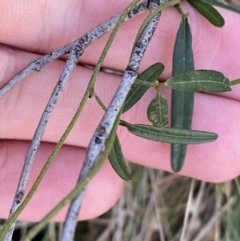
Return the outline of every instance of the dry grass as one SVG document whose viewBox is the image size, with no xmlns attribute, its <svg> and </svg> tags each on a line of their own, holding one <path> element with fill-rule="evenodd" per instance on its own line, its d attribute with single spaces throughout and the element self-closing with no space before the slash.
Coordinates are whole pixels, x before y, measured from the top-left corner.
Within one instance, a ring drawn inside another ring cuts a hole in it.
<svg viewBox="0 0 240 241">
<path fill-rule="evenodd" d="M 96 219 L 79 223 L 75 240 L 80 241 L 160 241 L 235 241 L 240 240 L 240 232 L 239 228 L 240 222 L 239 212 L 240 210 L 239 181 L 238 179 L 222 184 L 211 184 L 194 180 L 177 175 L 145 168 L 140 166 L 132 165 L 133 175 L 133 181 L 126 183 L 123 194 L 120 199 L 112 209 L 107 213 Z M 52 223 L 34 240 L 49 241 L 57 241 L 62 224 Z M 33 224 L 19 222 L 14 237 L 14 241 L 19 240 Z"/>
</svg>

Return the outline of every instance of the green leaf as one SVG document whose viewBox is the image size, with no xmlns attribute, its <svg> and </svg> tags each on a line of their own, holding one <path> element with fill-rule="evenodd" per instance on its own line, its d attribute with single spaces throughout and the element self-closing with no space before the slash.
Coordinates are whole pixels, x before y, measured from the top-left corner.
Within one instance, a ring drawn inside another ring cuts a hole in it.
<svg viewBox="0 0 240 241">
<path fill-rule="evenodd" d="M 134 83 L 132 87 L 127 96 L 124 104 L 122 113 L 123 113 L 130 109 L 133 105 L 139 101 L 144 94 L 149 88 L 149 86 L 138 83 Z M 149 83 L 154 83 L 158 78 L 163 71 L 164 69 L 164 65 L 160 63 L 157 63 L 151 66 L 138 76 L 137 80 L 138 79 L 145 81 Z"/>
<path fill-rule="evenodd" d="M 194 69 L 194 61 L 192 47 L 192 36 L 190 26 L 187 18 L 183 17 L 180 24 L 177 35 L 174 48 L 173 59 L 173 75 L 177 75 L 186 71 L 189 71 Z"/>
<path fill-rule="evenodd" d="M 163 95 L 159 92 L 158 92 L 155 97 L 151 102 L 148 107 L 147 114 L 148 114 L 148 118 L 153 124 L 155 126 L 161 127 L 166 125 L 168 122 L 168 106 L 167 101 Z"/>
<path fill-rule="evenodd" d="M 120 177 L 125 180 L 128 181 L 132 179 L 131 174 L 127 165 L 125 159 L 123 155 L 122 150 L 118 137 L 116 135 L 116 137 L 114 141 L 112 149 L 108 157 L 111 164 L 113 168 Z"/>
<path fill-rule="evenodd" d="M 183 17 L 178 31 L 175 43 L 173 55 L 173 70 L 172 72 L 173 76 L 177 75 L 186 71 L 194 70 L 194 61 L 192 47 L 192 39 L 191 30 L 187 18 Z M 171 126 L 175 128 L 184 129 L 190 129 L 192 120 L 194 101 L 194 94 L 193 92 L 178 90 L 172 90 L 171 113 Z M 171 144 L 171 164 L 173 171 L 178 172 L 182 168 L 186 155 L 187 145 L 175 144 Z"/>
<path fill-rule="evenodd" d="M 218 0 L 198 0 L 212 5 L 213 5 L 229 10 L 239 13 L 240 13 L 240 8 L 233 5 L 231 5 L 225 4 Z"/>
<path fill-rule="evenodd" d="M 128 130 L 130 132 L 133 134 L 143 138 L 155 141 L 170 143 L 183 144 L 199 144 L 213 141 L 217 139 L 217 134 L 210 132 L 201 131 L 195 130 L 190 130 L 173 128 L 163 127 L 158 127 L 149 125 L 135 124 L 131 124 L 121 120 L 119 125 L 125 126 Z"/>
<path fill-rule="evenodd" d="M 179 90 L 192 91 L 199 91 L 210 92 L 210 93 L 231 91 L 231 82 L 221 73 L 217 71 L 211 70 L 196 70 L 192 71 L 189 71 L 170 78 L 165 82 L 165 86 L 175 89 Z"/>
<path fill-rule="evenodd" d="M 204 1 L 198 0 L 188 0 L 189 3 L 200 13 L 211 23 L 215 26 L 218 27 L 223 27 L 225 23 L 224 19 L 221 15 L 216 9 L 211 6 L 209 2 L 208 3 Z"/>
</svg>

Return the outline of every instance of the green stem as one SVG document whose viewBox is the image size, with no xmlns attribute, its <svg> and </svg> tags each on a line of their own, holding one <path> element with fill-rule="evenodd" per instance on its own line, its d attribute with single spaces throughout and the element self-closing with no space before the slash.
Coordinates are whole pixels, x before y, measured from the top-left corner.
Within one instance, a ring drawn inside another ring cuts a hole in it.
<svg viewBox="0 0 240 241">
<path fill-rule="evenodd" d="M 174 6 L 176 10 L 180 13 L 181 16 L 184 16 L 184 14 L 179 4 L 178 4 Z"/>
<path fill-rule="evenodd" d="M 113 30 L 103 51 L 95 68 L 83 98 L 73 118 L 68 127 L 57 144 L 54 149 L 44 166 L 37 178 L 30 191 L 19 207 L 16 211 L 6 222 L 4 226 L 0 232 L 0 240 L 2 240 L 6 234 L 7 230 L 9 229 L 11 225 L 17 218 L 26 206 L 30 200 L 40 184 L 48 168 L 57 154 L 61 148 L 68 135 L 71 131 L 77 120 L 93 88 L 96 80 L 97 75 L 101 68 L 103 62 L 117 32 L 117 31 L 121 24 L 126 14 L 136 3 L 141 0 L 135 0 L 122 14 Z M 103 163 L 104 159 L 102 162 L 99 161 L 90 173 L 84 178 L 82 182 L 78 184 L 74 190 L 65 198 L 59 204 L 65 205 L 69 202 L 69 198 L 73 199 L 87 184 L 89 181 L 95 174 Z M 165 8 L 179 3 L 179 0 L 174 0 L 161 5 L 161 6 L 157 9 L 150 14 L 146 20 L 145 24 L 146 25 L 155 14 Z M 52 212 L 47 215 L 44 220 L 48 220 L 52 218 L 52 215 L 54 215 L 62 208 L 58 206 L 52 210 Z M 101 160 L 107 157 L 109 153 L 104 155 L 104 158 L 101 157 Z M 47 223 L 43 224 L 39 223 L 36 227 L 40 225 L 44 225 Z M 107 148 L 106 147 L 104 153 L 106 153 Z M 30 239 L 30 236 L 25 237 Z M 144 29 L 145 25 L 141 28 Z M 109 152 L 112 150 L 109 148 Z M 32 233 L 30 231 L 29 235 Z"/>
<path fill-rule="evenodd" d="M 98 171 L 110 153 L 111 151 L 113 142 L 116 136 L 116 133 L 120 116 L 119 114 L 118 117 L 115 123 L 112 131 L 106 144 L 105 149 L 98 161 L 91 171 L 88 174 L 81 182 L 77 184 L 75 188 L 58 203 L 38 224 L 34 226 L 34 227 L 25 237 L 22 241 L 30 241 L 35 237 L 38 232 L 46 226 L 50 219 L 52 219 L 67 203 L 73 199 L 82 191 L 92 178 Z"/>
<path fill-rule="evenodd" d="M 92 93 L 98 72 L 99 72 L 105 57 L 115 37 L 118 30 L 126 15 L 133 7 L 135 4 L 141 0 L 134 0 L 122 14 L 119 19 L 112 31 L 112 32 L 107 42 L 101 55 L 95 68 L 92 76 L 89 82 L 87 89 L 79 106 L 73 118 L 68 127 L 55 147 L 53 151 L 44 166 L 37 178 L 30 191 L 19 207 L 13 215 L 8 219 L 0 232 L 0 240 L 4 240 L 3 239 L 6 234 L 12 223 L 16 221 L 17 218 L 26 206 L 30 200 L 40 184 L 40 183 L 45 175 L 46 171 L 61 148 L 63 144 L 76 122 L 88 98 Z"/>
<path fill-rule="evenodd" d="M 178 4 L 174 6 L 177 11 L 178 11 L 182 18 L 187 18 L 189 14 L 188 13 L 184 13 L 181 8 L 179 4 Z"/>
<path fill-rule="evenodd" d="M 97 102 L 104 111 L 108 110 L 107 109 L 101 100 L 96 93 L 97 92 L 93 92 L 92 96 L 94 96 Z"/>
<path fill-rule="evenodd" d="M 233 86 L 239 84 L 240 84 L 240 78 L 232 81 L 231 82 L 232 87 Z"/>
<path fill-rule="evenodd" d="M 176 5 L 180 3 L 180 0 L 173 0 L 171 1 L 170 1 L 160 5 L 160 6 L 151 12 L 146 18 L 138 31 L 135 41 L 135 44 L 136 42 L 142 34 L 142 33 L 151 19 L 159 12 L 166 8 Z"/>
<path fill-rule="evenodd" d="M 0 240 L 2 240 L 13 222 L 16 221 L 17 218 L 24 209 L 36 191 L 47 171 L 53 160 L 61 148 L 65 141 L 75 124 L 85 104 L 88 99 L 89 91 L 87 90 L 84 95 L 82 100 L 72 120 L 65 131 L 60 140 L 55 147 L 52 152 L 47 161 L 44 165 L 41 171 L 29 192 L 26 197 L 13 215 L 7 220 L 0 233 Z"/>
<path fill-rule="evenodd" d="M 96 80 L 97 75 L 99 72 L 102 66 L 103 62 L 110 47 L 115 37 L 118 30 L 118 29 L 122 23 L 124 19 L 127 14 L 140 0 L 134 0 L 123 12 L 120 17 L 112 31 L 112 32 L 109 38 L 97 63 L 95 68 L 94 69 L 93 76 L 92 74 L 89 84 L 88 88 L 89 86 L 91 89 L 94 88 L 94 84 Z"/>
</svg>

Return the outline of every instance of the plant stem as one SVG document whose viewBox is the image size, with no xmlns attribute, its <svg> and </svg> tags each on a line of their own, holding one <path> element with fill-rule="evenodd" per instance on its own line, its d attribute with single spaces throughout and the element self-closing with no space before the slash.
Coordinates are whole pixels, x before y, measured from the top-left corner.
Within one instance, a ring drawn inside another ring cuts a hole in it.
<svg viewBox="0 0 240 241">
<path fill-rule="evenodd" d="M 116 134 L 118 123 L 120 116 L 118 116 L 115 123 L 112 131 L 107 142 L 105 147 L 106 147 L 104 151 L 100 157 L 98 162 L 96 164 L 90 171 L 87 175 L 87 176 L 82 179 L 82 181 L 77 184 L 75 188 L 58 203 L 41 221 L 36 225 L 31 230 L 25 237 L 22 241 L 31 241 L 37 234 L 40 230 L 44 228 L 53 217 L 66 205 L 74 198 L 78 195 L 80 191 L 84 189 L 91 179 L 99 170 L 104 163 L 104 162 L 111 151 L 113 142 L 116 136 Z"/>
<path fill-rule="evenodd" d="M 175 8 L 181 16 L 182 17 L 186 16 L 186 13 L 185 15 L 181 8 L 179 4 L 178 4 L 174 6 L 176 7 Z"/>
<path fill-rule="evenodd" d="M 21 71 L 6 84 L 0 89 L 0 98 L 17 83 L 33 71 L 36 70 L 40 71 L 43 66 L 51 61 L 55 58 L 61 57 L 60 52 L 65 54 L 68 49 L 71 49 L 70 54 L 67 60 L 64 68 L 57 84 L 54 90 L 44 111 L 34 135 L 27 153 L 25 159 L 24 165 L 18 185 L 10 212 L 10 217 L 16 211 L 20 204 L 23 198 L 25 191 L 27 182 L 31 168 L 36 152 L 38 148 L 48 121 L 58 99 L 67 81 L 79 58 L 83 53 L 87 46 L 107 32 L 111 30 L 116 25 L 121 15 L 120 13 L 103 24 L 100 25 L 73 43 L 65 46 L 33 62 L 23 70 Z M 136 15 L 145 11 L 146 9 L 146 4 L 142 3 L 132 8 L 130 12 L 126 15 L 122 21 L 126 21 Z M 15 221 L 11 226 L 3 241 L 10 241 L 12 236 L 15 225 Z"/>
<path fill-rule="evenodd" d="M 35 132 L 29 148 L 25 157 L 25 161 L 17 188 L 12 206 L 10 212 L 10 217 L 14 213 L 19 206 L 22 201 L 25 192 L 28 179 L 35 155 L 38 149 L 48 121 L 58 99 L 68 79 L 78 60 L 82 51 L 80 43 L 76 43 L 73 47 L 67 60 L 59 80 L 46 106 Z M 13 231 L 16 223 L 13 223 L 10 228 L 3 241 L 10 241 L 12 236 Z"/>
<path fill-rule="evenodd" d="M 232 81 L 231 82 L 232 87 L 234 85 L 240 84 L 240 78 Z"/>
<path fill-rule="evenodd" d="M 83 166 L 79 176 L 78 181 L 79 183 L 87 175 L 97 161 L 99 157 L 107 139 L 112 130 L 113 126 L 120 111 L 124 103 L 124 101 L 133 83 L 137 77 L 139 66 L 147 47 L 154 33 L 160 18 L 160 12 L 154 17 L 152 18 L 145 29 L 142 34 L 137 41 L 131 56 L 129 63 L 125 72 L 121 83 L 113 99 L 103 117 L 89 144 Z M 81 207 L 85 189 L 83 189 L 74 199 L 71 204 L 69 208 L 66 220 L 62 232 L 61 241 L 72 241 L 77 221 L 78 214 Z M 150 11 L 154 10 L 162 2 L 154 1 L 150 1 Z"/>
<path fill-rule="evenodd" d="M 96 93 L 97 92 L 93 92 L 93 96 L 94 96 L 97 102 L 104 111 L 108 110 L 107 109 L 101 100 Z"/>
<path fill-rule="evenodd" d="M 80 38 L 71 43 L 68 44 L 52 52 L 51 52 L 40 58 L 31 62 L 27 67 L 20 71 L 11 79 L 4 85 L 0 89 L 0 98 L 2 97 L 15 85 L 34 71 L 39 71 L 47 64 L 59 58 L 64 55 L 68 54 L 76 43 L 80 43 L 84 45 L 83 47 L 85 48 L 106 33 L 113 29 L 117 22 L 121 14 L 117 14 L 117 15 L 111 18 L 105 22 L 99 25 L 95 28 Z M 127 15 L 123 21 L 127 21 L 132 18 L 146 11 L 147 7 L 146 3 L 141 3 L 134 7 Z"/>
<path fill-rule="evenodd" d="M 23 201 L 17 209 L 13 214 L 5 223 L 3 227 L 0 232 L 0 240 L 2 240 L 8 230 L 13 222 L 15 222 L 17 218 L 24 209 L 36 191 L 47 171 L 53 160 L 61 148 L 65 141 L 75 124 L 84 106 L 88 99 L 89 94 L 89 90 L 87 89 L 79 106 L 74 116 L 68 126 L 66 130 L 62 136 L 60 140 L 56 145 L 52 152 L 47 161 L 44 165 L 36 180 L 33 185 L 25 199 Z"/>
</svg>

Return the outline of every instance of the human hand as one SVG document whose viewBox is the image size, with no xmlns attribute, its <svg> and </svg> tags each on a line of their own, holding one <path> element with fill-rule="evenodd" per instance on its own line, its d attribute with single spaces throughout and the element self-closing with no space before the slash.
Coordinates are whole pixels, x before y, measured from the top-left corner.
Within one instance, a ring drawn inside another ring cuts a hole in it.
<svg viewBox="0 0 240 241">
<path fill-rule="evenodd" d="M 1 31 L 0 38 L 1 68 L 0 85 L 4 84 L 15 74 L 33 60 L 59 47 L 76 39 L 110 17 L 122 11 L 130 2 L 126 0 L 120 2 L 110 1 L 106 3 L 92 0 L 86 1 L 69 1 L 65 3 L 50 1 L 35 2 L 24 0 L 17 3 L 11 0 L 6 2 L 1 1 L 0 27 Z M 32 74 L 16 86 L 0 100 L 1 123 L 0 127 L 1 139 L 0 172 L 0 217 L 7 218 L 20 174 L 26 152 L 43 110 L 64 65 L 64 60 L 58 60 L 46 66 L 40 73 Z M 220 182 L 228 180 L 238 175 L 240 171 L 240 135 L 239 120 L 240 114 L 239 105 L 238 86 L 234 86 L 232 92 L 221 94 L 212 95 L 204 93 L 196 93 L 192 128 L 216 132 L 219 136 L 216 142 L 199 145 L 189 145 L 185 164 L 180 174 L 211 182 Z M 20 217 L 25 220 L 36 221 L 49 211 L 62 197 L 74 187 L 87 146 L 94 131 L 103 114 L 103 112 L 94 99 L 89 100 L 79 120 L 67 140 L 65 145 L 57 156 L 34 197 Z M 184 11 L 190 13 L 190 23 L 192 30 L 196 69 L 214 69 L 222 72 L 230 79 L 240 78 L 240 57 L 239 38 L 240 34 L 239 15 L 225 10 L 220 10 L 224 17 L 226 24 L 222 29 L 215 28 L 196 12 L 186 3 L 182 3 Z M 95 65 L 99 57 L 109 35 L 107 34 L 89 47 L 80 59 L 80 63 L 75 69 L 53 113 L 46 130 L 30 176 L 28 188 L 29 189 L 54 146 L 61 136 L 71 119 L 80 101 L 93 71 L 81 65 L 85 64 Z M 81 219 L 88 219 L 98 216 L 110 208 L 120 196 L 123 186 L 123 182 L 112 169 L 107 161 L 88 186 L 81 212 Z M 162 62 L 165 66 L 165 70 L 161 78 L 165 79 L 171 75 L 172 53 L 177 30 L 180 23 L 180 17 L 174 8 L 164 11 L 157 31 L 146 53 L 141 66 L 141 72 L 154 62 Z M 125 158 L 139 164 L 159 169 L 170 171 L 170 145 L 150 141 L 133 136 L 120 126 L 119 134 Z M 138 29 L 144 16 L 139 16 L 125 24 L 121 27 L 104 63 L 104 67 L 123 71 L 126 67 L 134 40 Z M 98 77 L 95 90 L 105 104 L 109 103 L 122 77 L 101 72 Z M 139 103 L 121 117 L 132 123 L 148 123 L 146 115 L 147 106 L 155 93 L 149 90 Z M 64 220 L 66 208 L 56 216 L 54 220 Z M 166 89 L 164 93 L 170 101 L 170 90 Z"/>
</svg>

